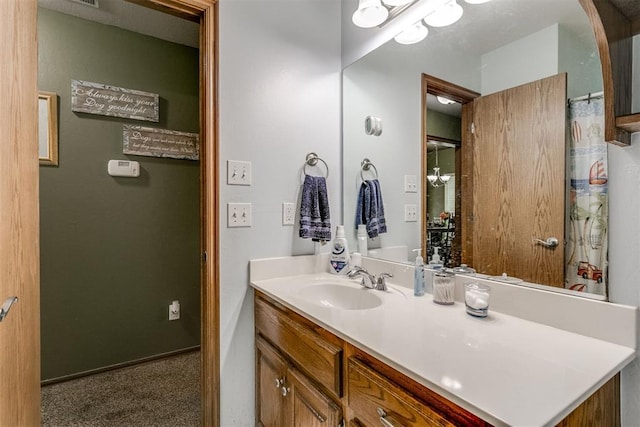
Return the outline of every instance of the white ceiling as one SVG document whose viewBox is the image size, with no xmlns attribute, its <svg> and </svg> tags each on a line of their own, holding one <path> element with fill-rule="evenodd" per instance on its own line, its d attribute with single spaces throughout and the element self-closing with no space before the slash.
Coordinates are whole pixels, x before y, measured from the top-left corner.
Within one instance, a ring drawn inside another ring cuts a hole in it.
<svg viewBox="0 0 640 427">
<path fill-rule="evenodd" d="M 468 4 L 463 1 L 458 1 L 464 7 L 464 15 L 459 21 L 449 27 L 439 28 L 430 28 L 430 35 L 426 38 L 434 42 L 445 39 L 451 48 L 471 54 L 480 55 L 494 50 L 506 44 L 558 23 L 579 37 L 593 40 L 593 32 L 585 13 L 577 0 L 494 0 L 487 3 L 476 5 Z"/>
<path fill-rule="evenodd" d="M 113 26 L 177 43 L 197 48 L 199 43 L 199 24 L 121 0 L 98 0 L 99 9 L 69 0 L 38 0 L 39 6 L 48 9 Z"/>
</svg>

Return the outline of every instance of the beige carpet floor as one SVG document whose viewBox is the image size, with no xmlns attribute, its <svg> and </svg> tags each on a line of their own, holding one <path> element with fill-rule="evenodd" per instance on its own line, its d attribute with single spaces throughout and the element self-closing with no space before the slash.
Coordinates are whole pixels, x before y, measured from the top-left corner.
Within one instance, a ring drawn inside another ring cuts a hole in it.
<svg viewBox="0 0 640 427">
<path fill-rule="evenodd" d="M 59 383 L 42 387 L 42 425 L 46 427 L 83 427 L 194 426 L 200 426 L 200 352 L 192 352 L 186 354 Z"/>
</svg>

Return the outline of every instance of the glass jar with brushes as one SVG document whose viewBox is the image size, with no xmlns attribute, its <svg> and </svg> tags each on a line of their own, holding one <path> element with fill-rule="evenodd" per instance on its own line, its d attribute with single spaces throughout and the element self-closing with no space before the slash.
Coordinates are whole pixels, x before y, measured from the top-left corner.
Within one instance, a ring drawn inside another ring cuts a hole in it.
<svg viewBox="0 0 640 427">
<path fill-rule="evenodd" d="M 450 305 L 454 304 L 455 284 L 455 275 L 452 271 L 445 269 L 435 271 L 433 278 L 433 302 L 439 304 L 446 305 Z"/>
</svg>

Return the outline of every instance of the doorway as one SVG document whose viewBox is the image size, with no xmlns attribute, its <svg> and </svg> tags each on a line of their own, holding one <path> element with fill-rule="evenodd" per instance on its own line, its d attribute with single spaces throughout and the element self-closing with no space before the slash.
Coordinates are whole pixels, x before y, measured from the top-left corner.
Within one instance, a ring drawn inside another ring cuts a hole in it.
<svg viewBox="0 0 640 427">
<path fill-rule="evenodd" d="M 218 410 L 217 382 L 218 378 L 217 281 L 217 243 L 215 202 L 216 150 L 214 110 L 214 76 L 215 69 L 213 36 L 215 29 L 215 5 L 203 4 L 198 8 L 181 6 L 182 1 L 166 1 L 153 3 L 156 8 L 161 2 L 164 13 L 168 11 L 182 17 L 188 17 L 200 23 L 201 44 L 200 55 L 196 55 L 195 64 L 200 73 L 199 87 L 196 77 L 196 89 L 200 99 L 199 104 L 194 115 L 201 120 L 194 131 L 200 134 L 201 151 L 200 156 L 201 167 L 195 171 L 195 182 L 202 182 L 195 191 L 196 207 L 196 226 L 199 230 L 193 253 L 195 260 L 196 279 L 198 283 L 196 294 L 199 298 L 191 300 L 191 306 L 197 305 L 202 314 L 190 319 L 189 314 L 184 311 L 190 305 L 182 301 L 183 319 L 201 326 L 195 332 L 201 344 L 202 353 L 201 364 L 202 390 L 202 425 L 217 425 Z M 142 179 L 135 183 L 125 182 L 126 178 L 106 178 L 119 181 L 120 190 L 145 185 L 158 176 L 147 171 L 146 178 L 143 171 Z M 124 298 L 120 301 L 122 312 L 135 298 Z M 117 215 L 123 208 L 104 213 Z M 164 161 L 156 159 L 148 161 L 157 165 Z M 60 163 L 65 162 L 64 153 L 60 152 Z M 166 259 L 172 256 L 168 250 L 162 257 Z M 141 230 L 135 238 L 143 237 L 145 231 Z M 95 117 L 84 116 L 88 120 L 95 120 Z M 118 258 L 117 249 L 112 256 Z M 117 311 L 117 304 L 110 304 Z M 43 229 L 41 233 L 45 234 L 49 230 Z M 113 280 L 118 280 L 118 276 L 114 274 Z M 97 298 L 96 304 L 100 304 L 100 298 Z M 68 104 L 64 103 L 64 108 L 68 109 Z M 113 118 L 105 121 L 113 123 Z M 168 308 L 164 307 L 163 316 Z M 170 188 L 165 188 L 167 192 L 171 192 Z M 144 332 L 139 335 L 144 339 Z M 92 307 L 81 307 L 88 310 Z"/>
<path fill-rule="evenodd" d="M 429 183 L 428 175 L 433 175 L 433 165 L 427 160 L 435 155 L 435 145 L 453 150 L 453 174 L 450 180 L 453 187 L 448 193 L 453 195 L 453 201 L 449 201 L 455 213 L 454 220 L 451 220 L 451 213 L 443 210 L 444 217 L 431 220 L 432 233 L 429 229 L 429 221 L 424 220 L 421 226 L 422 255 L 426 263 L 434 253 L 432 238 L 437 237 L 440 247 L 444 243 L 448 244 L 447 262 L 452 265 L 458 265 L 472 258 L 473 247 L 471 241 L 473 223 L 471 190 L 473 186 L 473 175 L 462 171 L 472 171 L 472 153 L 470 147 L 473 110 L 473 102 L 480 94 L 430 75 L 422 74 L 421 95 L 422 108 L 421 121 L 421 182 L 424 189 L 422 193 L 422 207 L 425 220 L 429 216 L 428 205 L 429 191 L 439 189 Z M 440 132 L 429 128 L 427 119 L 429 111 L 428 100 L 432 98 L 440 97 L 443 101 L 435 101 L 442 103 L 451 102 L 449 110 L 457 111 L 453 113 L 445 110 L 445 114 L 452 114 L 457 117 L 460 128 L 446 134 L 455 138 L 435 134 Z M 442 224 L 446 224 L 446 230 L 442 229 Z"/>
</svg>

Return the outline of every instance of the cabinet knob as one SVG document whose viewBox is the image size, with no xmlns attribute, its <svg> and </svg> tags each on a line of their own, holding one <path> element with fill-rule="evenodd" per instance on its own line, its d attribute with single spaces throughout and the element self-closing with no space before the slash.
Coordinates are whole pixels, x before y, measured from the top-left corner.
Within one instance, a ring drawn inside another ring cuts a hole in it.
<svg viewBox="0 0 640 427">
<path fill-rule="evenodd" d="M 284 387 L 284 385 L 281 389 L 282 396 L 285 397 L 287 396 L 290 391 L 290 388 Z"/>
<path fill-rule="evenodd" d="M 388 420 L 386 418 L 387 415 L 383 408 L 378 407 L 377 410 L 377 414 L 378 414 L 380 418 L 379 419 L 382 426 L 387 427 L 394 427 L 392 423 Z"/>
<path fill-rule="evenodd" d="M 275 387 L 278 388 L 282 387 L 284 384 L 284 378 L 277 378 L 275 381 Z"/>
</svg>

